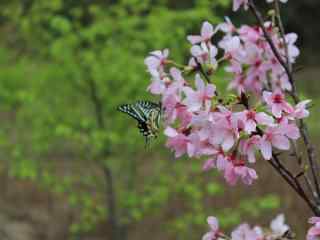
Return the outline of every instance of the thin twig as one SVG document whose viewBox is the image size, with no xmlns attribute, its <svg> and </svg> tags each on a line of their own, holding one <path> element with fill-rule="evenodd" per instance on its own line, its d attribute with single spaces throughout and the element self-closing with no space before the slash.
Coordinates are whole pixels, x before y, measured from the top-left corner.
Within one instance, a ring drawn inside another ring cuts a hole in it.
<svg viewBox="0 0 320 240">
<path fill-rule="evenodd" d="M 200 72 L 205 78 L 208 83 L 211 83 L 211 80 L 204 70 L 201 64 L 197 59 L 198 58 L 194 58 L 197 65 L 197 67 Z"/>
<path fill-rule="evenodd" d="M 290 62 L 289 55 L 288 46 L 286 42 L 285 33 L 283 24 L 280 11 L 279 0 L 275 0 L 274 3 L 275 7 L 275 11 L 278 24 L 280 32 L 281 37 L 284 45 L 286 57 L 286 61 L 289 71 L 292 72 L 292 66 Z"/>
<path fill-rule="evenodd" d="M 274 154 L 272 160 L 267 161 L 272 165 L 272 166 L 286 181 L 295 191 L 307 204 L 313 212 L 317 215 L 319 215 L 320 213 L 320 212 L 316 205 L 312 200 L 308 198 L 300 184 L 295 177 L 294 179 L 294 177 L 289 170 L 284 167 L 280 162 L 277 156 L 275 155 Z"/>
<path fill-rule="evenodd" d="M 255 5 L 253 0 L 249 0 L 249 7 L 251 11 L 254 15 L 260 26 L 261 27 L 267 42 L 268 42 L 270 47 L 271 47 L 272 51 L 275 55 L 275 56 L 284 69 L 292 86 L 292 93 L 296 93 L 295 86 L 292 75 L 289 69 L 281 56 L 274 43 L 270 35 L 266 29 L 264 25 L 264 21 L 262 15 Z M 296 100 L 297 98 L 297 96 L 293 96 Z"/>
<path fill-rule="evenodd" d="M 264 34 L 264 36 L 276 58 L 284 69 L 288 77 L 290 83 L 292 87 L 290 94 L 296 104 L 301 101 L 298 97 L 295 84 L 292 73 L 287 65 L 281 56 L 274 43 L 270 35 L 266 29 L 264 25 L 264 21 L 262 15 L 255 5 L 253 0 L 249 0 L 248 4 L 250 9 L 254 15 L 256 19 Z M 318 196 L 320 195 L 320 188 L 318 180 L 318 176 L 319 168 L 315 159 L 315 152 L 314 148 L 311 143 L 307 127 L 303 120 L 300 120 L 299 128 L 305 145 L 307 149 L 308 160 L 310 165 L 313 179 L 314 183 Z M 285 41 L 284 44 L 288 44 Z"/>
</svg>

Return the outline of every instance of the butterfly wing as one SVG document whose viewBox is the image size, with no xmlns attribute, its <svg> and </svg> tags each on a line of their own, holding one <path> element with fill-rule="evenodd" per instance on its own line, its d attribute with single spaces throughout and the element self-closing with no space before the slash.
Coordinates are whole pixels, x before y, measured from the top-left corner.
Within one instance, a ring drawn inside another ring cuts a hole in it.
<svg viewBox="0 0 320 240">
<path fill-rule="evenodd" d="M 146 139 L 147 143 L 149 141 L 148 140 L 152 138 L 157 137 L 157 135 L 159 127 L 161 115 L 161 105 L 157 103 L 155 103 L 148 101 L 139 101 L 133 104 L 124 104 L 118 107 L 118 110 L 127 114 L 138 121 L 138 128 L 141 133 Z"/>
<path fill-rule="evenodd" d="M 147 120 L 145 114 L 140 110 L 141 109 L 136 107 L 136 104 L 123 104 L 118 107 L 118 110 L 122 112 L 127 114 L 135 119 L 139 122 L 140 121 L 145 121 Z"/>
</svg>

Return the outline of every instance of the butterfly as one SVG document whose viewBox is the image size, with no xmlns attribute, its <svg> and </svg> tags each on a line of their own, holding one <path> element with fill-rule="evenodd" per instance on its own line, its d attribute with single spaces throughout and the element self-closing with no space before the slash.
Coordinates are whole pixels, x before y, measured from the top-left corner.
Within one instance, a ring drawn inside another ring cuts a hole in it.
<svg viewBox="0 0 320 240">
<path fill-rule="evenodd" d="M 150 139 L 155 138 L 157 137 L 159 130 L 161 120 L 162 110 L 161 103 L 156 103 L 149 101 L 144 101 L 140 100 L 132 104 L 124 104 L 119 106 L 118 109 L 120 111 L 127 114 L 136 120 L 137 120 L 138 124 L 138 128 L 143 136 L 145 137 L 146 143 L 148 143 Z"/>
</svg>

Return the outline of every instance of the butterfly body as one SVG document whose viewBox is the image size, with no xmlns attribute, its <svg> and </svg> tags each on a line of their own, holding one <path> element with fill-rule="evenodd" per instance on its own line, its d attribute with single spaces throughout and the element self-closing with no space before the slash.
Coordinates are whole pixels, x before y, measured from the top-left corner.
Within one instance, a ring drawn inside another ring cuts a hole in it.
<svg viewBox="0 0 320 240">
<path fill-rule="evenodd" d="M 148 101 L 137 101 L 136 103 L 130 104 L 124 104 L 119 106 L 118 109 L 120 111 L 127 114 L 133 118 L 138 121 L 138 127 L 141 133 L 145 138 L 147 143 L 150 139 L 157 137 L 159 130 L 161 119 L 161 104 Z"/>
</svg>

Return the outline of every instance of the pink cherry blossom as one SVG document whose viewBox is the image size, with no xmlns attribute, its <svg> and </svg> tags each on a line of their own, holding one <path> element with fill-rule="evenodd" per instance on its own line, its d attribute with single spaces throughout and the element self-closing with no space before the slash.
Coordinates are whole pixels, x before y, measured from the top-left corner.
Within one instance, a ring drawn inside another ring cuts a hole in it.
<svg viewBox="0 0 320 240">
<path fill-rule="evenodd" d="M 202 43 L 199 47 L 199 45 L 193 45 L 191 49 L 191 53 L 197 60 L 200 64 L 204 64 L 204 63 L 208 64 L 212 65 L 214 69 L 217 68 L 217 63 L 216 56 L 218 52 L 217 48 L 211 44 L 208 48 L 206 44 Z"/>
<path fill-rule="evenodd" d="M 236 27 L 234 26 L 229 17 L 225 17 L 225 22 L 221 23 L 217 26 L 218 29 L 227 34 L 231 34 L 237 31 Z"/>
<path fill-rule="evenodd" d="M 273 92 L 264 91 L 263 94 L 263 98 L 270 108 L 272 113 L 275 117 L 279 118 L 282 116 L 282 112 L 290 113 L 293 109 L 291 105 L 285 100 L 285 95 L 284 97 L 283 93 L 276 91 L 278 92 L 271 93 Z"/>
<path fill-rule="evenodd" d="M 262 239 L 260 235 L 253 229 L 252 230 L 248 224 L 242 224 L 232 232 L 231 237 L 232 240 L 260 240 Z"/>
<path fill-rule="evenodd" d="M 242 74 L 238 74 L 234 77 L 236 78 L 229 84 L 228 89 L 235 89 L 237 92 L 239 96 L 243 93 L 247 92 L 246 91 L 246 79 L 244 75 Z"/>
<path fill-rule="evenodd" d="M 256 130 L 257 123 L 258 124 L 269 126 L 273 125 L 274 121 L 274 119 L 270 116 L 265 113 L 261 112 L 257 112 L 253 110 L 245 110 L 242 112 L 236 113 L 236 115 L 238 118 L 238 119 L 242 121 L 244 126 L 244 130 L 249 134 L 250 134 Z"/>
<path fill-rule="evenodd" d="M 240 177 L 242 181 L 242 182 L 247 185 L 251 185 L 258 177 L 255 170 L 251 168 L 249 168 L 245 166 L 237 166 L 230 163 L 231 164 L 228 164 L 225 170 L 225 174 L 224 175 L 227 182 L 231 185 L 235 185 L 237 182 Z"/>
<path fill-rule="evenodd" d="M 193 45 L 201 42 L 206 43 L 210 42 L 211 39 L 213 35 L 217 32 L 218 28 L 214 28 L 213 25 L 206 21 L 205 21 L 202 26 L 201 31 L 201 35 L 189 35 L 187 38 L 190 43 L 193 44 Z"/>
<path fill-rule="evenodd" d="M 245 56 L 246 53 L 243 51 L 239 51 L 242 50 L 242 46 L 240 40 L 241 39 L 237 36 L 226 35 L 219 43 L 219 47 L 223 49 L 225 51 L 225 55 L 227 55 L 230 57 L 237 58 L 237 56 Z"/>
<path fill-rule="evenodd" d="M 226 156 L 222 150 L 216 150 L 216 153 L 212 154 L 212 158 L 208 159 L 203 166 L 203 170 L 207 171 L 208 170 L 212 168 L 216 168 L 220 171 L 224 171 L 225 170 L 227 165 L 229 161 L 228 162 L 228 157 Z"/>
<path fill-rule="evenodd" d="M 240 150 L 243 155 L 247 156 L 249 162 L 252 163 L 256 162 L 256 156 L 255 158 L 257 147 L 260 143 L 261 136 L 255 135 L 247 139 L 240 141 Z"/>
<path fill-rule="evenodd" d="M 237 138 L 239 137 L 238 125 L 238 121 L 237 120 L 236 115 L 233 115 L 232 112 L 225 108 L 221 106 L 220 106 L 218 112 L 213 113 L 214 123 L 215 129 L 209 139 L 210 140 L 208 141 L 214 145 L 220 144 L 222 148 L 225 152 L 226 151 L 230 150 L 235 143 Z"/>
<path fill-rule="evenodd" d="M 296 105 L 293 110 L 293 111 L 288 115 L 293 118 L 302 119 L 308 117 L 310 113 L 309 112 L 306 108 L 311 101 L 312 100 L 304 100 Z"/>
<path fill-rule="evenodd" d="M 145 64 L 146 64 L 151 75 L 158 75 L 159 70 L 161 73 L 163 70 L 163 68 L 169 55 L 169 51 L 170 50 L 166 49 L 162 51 L 158 50 L 151 52 L 149 56 L 145 59 Z"/>
<path fill-rule="evenodd" d="M 246 11 L 248 8 L 248 0 L 233 0 L 233 11 L 236 11 L 243 5 Z"/>
<path fill-rule="evenodd" d="M 175 156 L 176 158 L 180 157 L 187 152 L 187 148 L 188 142 L 189 141 L 187 136 L 182 133 L 179 133 L 174 129 L 170 127 L 167 127 L 164 132 L 167 137 L 168 135 L 167 147 L 172 148 L 175 152 Z"/>
<path fill-rule="evenodd" d="M 166 86 L 171 80 L 167 77 L 161 78 L 159 74 L 158 73 L 154 73 L 151 80 L 152 81 L 150 85 L 148 86 L 147 90 L 151 92 L 153 94 L 157 95 L 164 94 L 165 90 L 166 90 Z"/>
<path fill-rule="evenodd" d="M 238 30 L 239 35 L 240 37 L 244 42 L 257 43 L 258 40 L 261 39 L 263 33 L 261 28 L 253 27 L 246 25 L 242 25 Z"/>
<path fill-rule="evenodd" d="M 270 160 L 272 156 L 272 146 L 278 149 L 283 150 L 288 150 L 290 147 L 290 143 L 287 136 L 285 134 L 281 128 L 277 127 L 268 127 L 265 131 L 261 139 L 260 140 L 259 146 L 258 146 L 265 160 Z"/>
<path fill-rule="evenodd" d="M 289 62 L 294 63 L 296 58 L 298 57 L 300 53 L 300 52 L 296 45 L 295 47 L 295 42 L 296 42 L 298 37 L 297 34 L 293 33 L 288 33 L 290 34 L 286 34 L 285 39 L 288 49 Z"/>
<path fill-rule="evenodd" d="M 205 84 L 203 80 L 201 78 L 199 74 L 196 74 L 195 80 L 196 90 L 197 91 L 194 90 L 190 87 L 186 87 L 185 86 L 184 91 L 186 95 L 186 99 L 182 102 L 188 107 L 188 110 L 192 112 L 194 111 L 198 111 L 200 110 L 202 106 L 210 107 L 210 101 L 213 96 L 215 96 L 215 92 L 216 88 L 213 84 Z"/>
<path fill-rule="evenodd" d="M 207 223 L 209 224 L 210 230 L 210 231 L 205 234 L 202 238 L 202 240 L 217 240 L 219 237 L 219 224 L 217 218 L 211 216 L 207 218 Z"/>
<path fill-rule="evenodd" d="M 278 119 L 279 123 L 279 130 L 288 138 L 293 140 L 297 140 L 300 136 L 300 132 L 296 124 L 294 123 L 290 123 L 288 118 L 282 117 L 284 118 Z"/>
<path fill-rule="evenodd" d="M 234 185 L 240 180 L 245 184 L 251 184 L 258 177 L 256 172 L 249 164 L 255 163 L 257 155 L 261 154 L 264 159 L 268 160 L 272 158 L 273 148 L 284 151 L 290 149 L 290 140 L 295 141 L 301 136 L 296 121 L 309 115 L 307 108 L 309 101 L 304 101 L 293 107 L 287 102 L 285 92 L 286 90 L 290 91 L 292 87 L 284 70 L 273 54 L 272 50 L 264 37 L 262 29 L 256 26 L 243 26 L 236 28 L 229 19 L 215 29 L 205 21 L 199 36 L 189 36 L 188 40 L 195 44 L 190 48 L 191 55 L 189 63 L 183 70 L 175 67 L 169 68 L 169 64 L 180 65 L 167 60 L 168 51 L 154 51 L 145 61 L 152 81 L 148 89 L 153 95 L 160 95 L 164 113 L 165 134 L 167 138 L 166 146 L 174 151 L 176 158 L 186 154 L 191 158 L 207 157 L 202 169 L 207 170 L 214 168 L 222 173 L 229 184 Z M 204 82 L 200 75 L 198 63 L 207 69 L 218 67 L 216 57 L 220 55 L 226 64 L 225 70 L 231 74 L 232 80 L 228 87 L 236 90 L 238 94 L 238 100 L 226 100 L 224 95 L 219 95 L 215 85 Z M 265 26 L 281 55 L 285 55 L 284 43 L 278 32 L 274 30 L 271 22 L 266 22 Z M 292 34 L 287 34 L 285 44 L 292 46 L 288 57 L 295 59 L 298 54 L 295 46 L 296 36 Z M 217 47 L 210 42 L 213 35 L 217 29 L 221 30 L 223 35 Z M 250 99 L 246 105 L 242 102 L 242 96 L 249 96 L 254 92 L 254 103 Z M 247 1 L 233 1 L 240 6 L 247 7 Z M 191 81 L 193 72 L 195 72 L 195 81 Z"/>
</svg>

